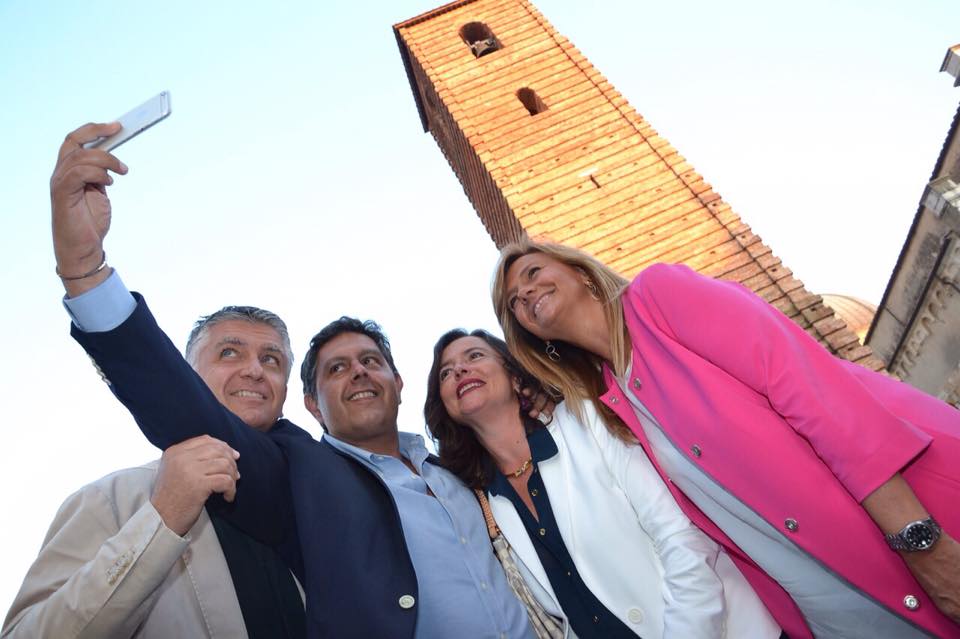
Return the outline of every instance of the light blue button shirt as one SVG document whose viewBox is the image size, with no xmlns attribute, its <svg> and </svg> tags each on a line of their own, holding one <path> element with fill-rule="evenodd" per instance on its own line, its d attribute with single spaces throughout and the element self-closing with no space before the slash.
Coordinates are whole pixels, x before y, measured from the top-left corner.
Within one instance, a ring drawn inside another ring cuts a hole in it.
<svg viewBox="0 0 960 639">
<path fill-rule="evenodd" d="M 429 455 L 421 436 L 400 432 L 399 450 L 420 474 L 413 473 L 399 458 L 375 454 L 343 442 L 328 434 L 323 436 L 331 445 L 358 460 L 379 476 L 389 489 L 399 512 L 405 539 L 417 577 L 419 594 L 416 639 L 483 638 L 497 639 L 521 637 L 535 639 L 525 609 L 513 593 L 493 552 L 481 510 L 474 493 L 449 472 L 432 463 L 424 463 Z"/>
<path fill-rule="evenodd" d="M 125 286 L 115 269 L 106 280 L 87 292 L 72 298 L 64 297 L 63 303 L 74 324 L 83 332 L 108 332 L 121 324 L 132 314 L 136 307 L 136 301 Z"/>
</svg>

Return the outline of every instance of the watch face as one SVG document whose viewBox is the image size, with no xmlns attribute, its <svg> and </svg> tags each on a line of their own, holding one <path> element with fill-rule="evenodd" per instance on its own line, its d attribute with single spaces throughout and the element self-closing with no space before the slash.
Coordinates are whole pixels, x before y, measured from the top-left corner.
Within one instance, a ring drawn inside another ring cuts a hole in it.
<svg viewBox="0 0 960 639">
<path fill-rule="evenodd" d="M 929 548 L 936 541 L 936 537 L 932 528 L 923 522 L 918 522 L 909 526 L 903 533 L 904 538 L 911 548 L 919 550 L 923 550 Z"/>
</svg>

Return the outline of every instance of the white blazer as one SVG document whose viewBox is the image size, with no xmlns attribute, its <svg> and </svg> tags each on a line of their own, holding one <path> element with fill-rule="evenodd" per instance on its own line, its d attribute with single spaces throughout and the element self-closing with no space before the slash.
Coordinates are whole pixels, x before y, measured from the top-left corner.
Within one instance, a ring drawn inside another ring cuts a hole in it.
<svg viewBox="0 0 960 639">
<path fill-rule="evenodd" d="M 646 639 L 668 638 L 689 639 L 726 637 L 747 638 L 759 636 L 752 622 L 770 615 L 727 555 L 682 513 L 640 446 L 626 444 L 609 433 L 590 402 L 583 405 L 588 424 L 584 427 L 563 403 L 558 406 L 548 430 L 558 447 L 558 454 L 538 464 L 560 534 L 583 580 L 595 596 L 628 627 Z M 513 549 L 519 569 L 544 609 L 563 618 L 569 637 L 574 637 L 533 545 L 514 506 L 507 497 L 490 495 L 491 508 L 498 524 Z"/>
</svg>

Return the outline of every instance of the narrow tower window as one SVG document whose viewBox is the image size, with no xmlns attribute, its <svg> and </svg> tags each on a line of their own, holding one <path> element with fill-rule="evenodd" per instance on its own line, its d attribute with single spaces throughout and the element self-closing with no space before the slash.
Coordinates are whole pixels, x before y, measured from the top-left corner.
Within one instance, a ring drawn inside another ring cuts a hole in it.
<svg viewBox="0 0 960 639">
<path fill-rule="evenodd" d="M 500 49 L 501 45 L 489 27 L 483 23 L 479 22 L 469 22 L 460 29 L 460 35 L 463 40 L 468 46 L 475 57 L 479 58 Z"/>
<path fill-rule="evenodd" d="M 534 90 L 525 87 L 518 90 L 516 94 L 518 98 L 527 110 L 531 116 L 535 115 L 547 110 L 547 106 L 545 104 L 539 97 Z"/>
</svg>

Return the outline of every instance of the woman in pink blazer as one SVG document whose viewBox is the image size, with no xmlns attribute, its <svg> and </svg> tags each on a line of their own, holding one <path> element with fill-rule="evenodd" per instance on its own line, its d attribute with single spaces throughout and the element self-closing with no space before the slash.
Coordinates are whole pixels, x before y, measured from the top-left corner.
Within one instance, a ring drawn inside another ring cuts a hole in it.
<svg viewBox="0 0 960 639">
<path fill-rule="evenodd" d="M 701 276 L 685 266 L 659 264 L 645 269 L 631 284 L 586 254 L 564 246 L 523 241 L 504 248 L 495 275 L 493 302 L 507 342 L 522 366 L 570 399 L 592 399 L 613 434 L 638 440 L 686 514 L 725 549 L 789 637 L 960 637 L 960 547 L 950 534 L 960 534 L 960 411 L 916 389 L 832 356 L 797 325 L 742 286 Z"/>
</svg>

